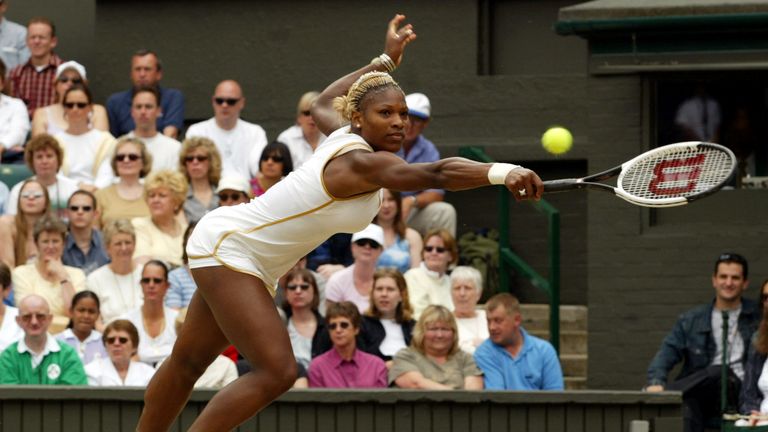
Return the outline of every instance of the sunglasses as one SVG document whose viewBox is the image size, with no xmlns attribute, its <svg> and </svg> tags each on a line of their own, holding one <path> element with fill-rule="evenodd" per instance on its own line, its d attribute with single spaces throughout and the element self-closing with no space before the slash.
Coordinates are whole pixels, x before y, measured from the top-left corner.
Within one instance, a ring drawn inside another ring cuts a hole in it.
<svg viewBox="0 0 768 432">
<path fill-rule="evenodd" d="M 25 192 L 20 194 L 22 198 L 29 199 L 38 199 L 43 197 L 45 195 L 41 192 Z"/>
<path fill-rule="evenodd" d="M 351 323 L 346 321 L 341 321 L 343 322 L 335 323 L 330 323 L 328 326 L 330 330 L 336 330 L 338 326 L 342 329 L 347 329 L 351 327 Z"/>
<path fill-rule="evenodd" d="M 220 201 L 226 201 L 233 200 L 233 201 L 241 199 L 243 195 L 241 192 L 234 192 L 229 194 L 227 193 L 219 193 L 218 196 Z"/>
<path fill-rule="evenodd" d="M 309 116 L 311 115 L 311 111 L 309 110 L 305 110 L 301 111 L 301 113 L 303 116 Z"/>
<path fill-rule="evenodd" d="M 216 97 L 215 99 L 214 97 L 214 102 L 218 105 L 224 105 L 225 103 L 230 106 L 234 105 L 240 101 L 240 98 L 226 98 Z"/>
<path fill-rule="evenodd" d="M 80 108 L 78 109 L 83 109 L 90 105 L 86 102 L 64 102 L 63 105 L 66 109 L 72 109 L 75 107 Z"/>
<path fill-rule="evenodd" d="M 70 82 L 74 84 L 80 84 L 84 81 L 82 79 L 73 77 L 60 77 L 57 82 L 64 83 L 68 83 Z"/>
<path fill-rule="evenodd" d="M 140 279 L 140 283 L 143 284 L 148 284 L 151 282 L 155 284 L 159 284 L 165 281 L 161 278 L 153 278 L 145 277 Z"/>
<path fill-rule="evenodd" d="M 35 314 L 29 313 L 30 314 L 25 314 L 20 316 L 22 321 L 26 323 L 30 322 L 31 321 L 33 317 L 39 322 L 43 322 L 47 320 L 48 319 L 48 315 L 40 313 Z"/>
<path fill-rule="evenodd" d="M 208 160 L 210 156 L 200 155 L 190 155 L 192 156 L 187 156 L 184 158 L 185 162 L 189 163 L 195 161 L 200 162 L 204 162 Z"/>
<path fill-rule="evenodd" d="M 276 163 L 280 163 L 284 162 L 284 157 L 276 155 L 271 155 L 267 156 L 262 156 L 261 159 L 262 163 L 271 159 L 272 161 Z"/>
<path fill-rule="evenodd" d="M 132 153 L 128 153 L 124 154 L 116 154 L 115 159 L 116 161 L 123 162 L 127 160 L 132 161 L 136 161 L 140 159 L 141 159 L 141 155 Z"/>
<path fill-rule="evenodd" d="M 293 291 L 299 289 L 303 291 L 307 291 L 311 288 L 310 284 L 304 283 L 302 284 L 290 284 L 285 287 L 289 291 Z"/>
<path fill-rule="evenodd" d="M 426 252 L 432 252 L 434 251 L 441 254 L 447 251 L 445 247 L 433 246 L 425 246 L 424 248 Z"/>
<path fill-rule="evenodd" d="M 381 247 L 379 243 L 374 240 L 370 239 L 360 239 L 355 241 L 355 244 L 360 247 L 363 247 L 368 246 L 374 249 L 377 249 Z"/>
<path fill-rule="evenodd" d="M 71 205 L 70 207 L 69 205 L 69 210 L 73 212 L 77 212 L 81 210 L 85 212 L 89 212 L 94 208 L 91 206 L 81 206 Z"/>
<path fill-rule="evenodd" d="M 125 337 L 107 337 L 106 340 L 107 344 L 111 345 L 118 341 L 119 341 L 121 345 L 126 345 L 129 340 L 129 338 Z"/>
</svg>

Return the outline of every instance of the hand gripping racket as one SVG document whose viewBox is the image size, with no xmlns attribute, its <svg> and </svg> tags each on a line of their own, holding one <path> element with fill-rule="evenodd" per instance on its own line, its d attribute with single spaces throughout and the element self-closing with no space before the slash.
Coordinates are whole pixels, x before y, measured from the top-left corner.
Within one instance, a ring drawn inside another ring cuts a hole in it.
<svg viewBox="0 0 768 432">
<path fill-rule="evenodd" d="M 650 207 L 668 207 L 679 206 L 714 193 L 722 187 L 734 173 L 737 163 L 735 156 L 729 149 L 721 145 L 703 142 L 684 142 L 664 146 L 650 150 L 614 168 L 584 178 L 544 181 L 545 193 L 558 192 L 586 188 L 612 192 L 617 196 L 635 205 Z M 598 182 L 618 176 L 616 187 Z"/>
</svg>

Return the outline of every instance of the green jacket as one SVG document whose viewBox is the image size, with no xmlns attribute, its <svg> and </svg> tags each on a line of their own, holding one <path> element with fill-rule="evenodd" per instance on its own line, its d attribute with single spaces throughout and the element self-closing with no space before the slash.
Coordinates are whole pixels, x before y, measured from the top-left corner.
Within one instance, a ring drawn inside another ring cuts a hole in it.
<svg viewBox="0 0 768 432">
<path fill-rule="evenodd" d="M 19 352 L 19 342 L 13 343 L 0 354 L 0 384 L 32 385 L 36 384 L 49 385 L 87 385 L 87 378 L 81 361 L 76 351 L 66 343 L 55 340 L 52 336 L 48 335 L 48 345 L 49 351 L 42 361 L 36 368 L 32 367 L 31 355 L 28 351 Z"/>
</svg>

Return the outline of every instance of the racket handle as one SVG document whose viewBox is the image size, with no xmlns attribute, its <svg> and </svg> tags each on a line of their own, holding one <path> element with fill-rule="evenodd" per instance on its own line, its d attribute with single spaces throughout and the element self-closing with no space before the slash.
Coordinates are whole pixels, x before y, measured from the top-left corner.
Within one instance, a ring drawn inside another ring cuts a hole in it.
<svg viewBox="0 0 768 432">
<path fill-rule="evenodd" d="M 578 179 L 573 178 L 571 179 L 565 179 L 544 181 L 544 193 L 551 193 L 568 191 L 581 188 L 586 186 Z"/>
</svg>

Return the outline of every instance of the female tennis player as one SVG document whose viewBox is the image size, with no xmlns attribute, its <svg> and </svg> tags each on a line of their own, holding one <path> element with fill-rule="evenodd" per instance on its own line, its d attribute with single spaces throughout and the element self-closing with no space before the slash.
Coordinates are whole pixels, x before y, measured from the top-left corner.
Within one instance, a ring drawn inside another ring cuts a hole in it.
<svg viewBox="0 0 768 432">
<path fill-rule="evenodd" d="M 390 72 L 400 64 L 404 48 L 417 37 L 410 24 L 401 26 L 405 16 L 397 14 L 389 23 L 386 35 L 385 52 L 370 64 L 334 82 L 321 94 L 311 112 L 320 130 L 330 136 L 316 151 L 311 159 L 260 197 L 244 205 L 219 208 L 207 214 L 198 224 L 188 242 L 187 251 L 190 267 L 198 288 L 190 304 L 186 322 L 169 357 L 155 375 L 146 392 L 144 410 L 138 426 L 139 431 L 166 431 L 184 406 L 196 380 L 231 341 L 254 368 L 216 394 L 188 431 L 229 430 L 242 423 L 291 387 L 296 377 L 296 366 L 286 329 L 278 315 L 272 299 L 277 279 L 301 258 L 334 233 L 360 231 L 376 216 L 381 200 L 380 189 L 413 190 L 436 188 L 455 190 L 474 188 L 491 184 L 504 184 L 519 199 L 539 199 L 543 190 L 542 181 L 532 171 L 510 164 L 483 164 L 459 158 L 445 159 L 434 163 L 409 165 L 394 154 L 401 146 L 408 117 L 404 93 L 385 70 Z"/>
</svg>

